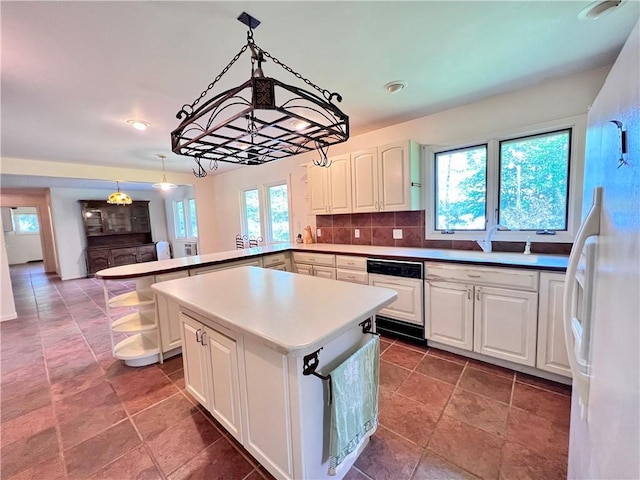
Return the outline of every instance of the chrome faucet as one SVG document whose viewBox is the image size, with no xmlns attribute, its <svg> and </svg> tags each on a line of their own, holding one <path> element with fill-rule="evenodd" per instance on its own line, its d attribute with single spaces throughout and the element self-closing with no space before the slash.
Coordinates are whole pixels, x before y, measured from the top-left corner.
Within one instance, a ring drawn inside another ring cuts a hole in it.
<svg viewBox="0 0 640 480">
<path fill-rule="evenodd" d="M 507 228 L 499 224 L 497 224 L 487 229 L 487 231 L 484 240 L 475 240 L 484 252 L 492 252 L 492 238 L 496 231 L 500 228 L 508 230 Z"/>
</svg>

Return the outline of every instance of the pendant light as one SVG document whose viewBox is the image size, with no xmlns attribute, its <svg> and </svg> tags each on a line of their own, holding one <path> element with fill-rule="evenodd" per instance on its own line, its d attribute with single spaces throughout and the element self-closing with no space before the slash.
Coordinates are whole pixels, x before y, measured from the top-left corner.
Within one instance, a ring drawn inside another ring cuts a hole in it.
<svg viewBox="0 0 640 480">
<path fill-rule="evenodd" d="M 344 142 L 349 138 L 349 125 L 348 116 L 338 108 L 334 102 L 342 102 L 340 94 L 319 87 L 255 43 L 252 32 L 261 22 L 244 11 L 237 19 L 248 27 L 247 42 L 223 70 L 193 102 L 184 105 L 176 116 L 181 122 L 171 134 L 172 150 L 175 154 L 192 157 L 195 162 L 194 175 L 201 178 L 207 175 L 206 166 L 216 171 L 219 161 L 242 165 L 257 165 L 303 153 L 315 151 L 320 155 L 319 165 L 328 167 L 328 148 L 332 145 Z M 245 52 L 250 54 L 251 69 L 249 78 L 242 84 L 218 93 L 214 87 L 222 77 Z M 271 71 L 279 67 L 306 84 L 306 89 L 291 85 L 267 75 L 268 71 L 262 65 L 268 61 L 272 64 Z M 191 76 L 191 72 L 187 71 L 184 76 Z"/>
<path fill-rule="evenodd" d="M 162 154 L 157 154 L 157 156 L 161 159 L 162 165 L 163 174 L 163 178 L 162 182 L 153 184 L 153 187 L 165 191 L 177 188 L 177 185 L 169 182 L 167 181 L 166 176 L 164 162 L 165 157 L 166 159 L 166 155 Z"/>
<path fill-rule="evenodd" d="M 119 185 L 119 181 L 117 181 L 117 192 L 112 193 L 107 199 L 107 203 L 111 204 L 120 205 L 128 205 L 132 204 L 132 199 L 129 195 L 125 193 L 120 191 Z"/>
</svg>

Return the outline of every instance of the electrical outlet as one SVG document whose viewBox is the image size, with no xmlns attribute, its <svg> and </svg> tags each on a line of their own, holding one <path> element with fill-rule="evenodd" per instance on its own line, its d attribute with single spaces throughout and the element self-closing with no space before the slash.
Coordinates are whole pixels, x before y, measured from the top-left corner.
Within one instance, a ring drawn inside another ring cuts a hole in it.
<svg viewBox="0 0 640 480">
<path fill-rule="evenodd" d="M 322 229 L 318 228 L 316 230 L 316 235 L 317 237 L 321 237 L 321 230 Z"/>
<path fill-rule="evenodd" d="M 403 237 L 402 233 L 402 229 L 393 229 L 393 239 L 402 239 Z"/>
<path fill-rule="evenodd" d="M 355 229 L 354 233 L 354 237 L 356 238 L 360 238 L 360 229 Z"/>
</svg>

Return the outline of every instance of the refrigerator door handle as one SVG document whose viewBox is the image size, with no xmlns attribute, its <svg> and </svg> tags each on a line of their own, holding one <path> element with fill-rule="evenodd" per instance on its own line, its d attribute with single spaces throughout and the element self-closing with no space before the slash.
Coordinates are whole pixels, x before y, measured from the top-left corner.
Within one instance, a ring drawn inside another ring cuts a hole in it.
<svg viewBox="0 0 640 480">
<path fill-rule="evenodd" d="M 590 320 L 585 318 L 585 325 L 580 325 L 578 320 L 573 317 L 573 308 L 577 279 L 576 275 L 582 251 L 588 238 L 600 234 L 600 213 L 602 202 L 602 187 L 595 187 L 593 194 L 593 204 L 586 217 L 579 229 L 569 258 L 566 274 L 563 296 L 563 323 L 566 347 L 573 378 L 573 384 L 577 389 L 582 405 L 588 405 L 589 386 L 588 359 L 580 353 L 586 351 L 585 347 L 581 345 L 586 333 L 588 339 L 589 333 L 584 330 L 590 327 Z M 585 266 L 588 271 L 594 268 L 592 261 L 590 265 Z M 586 316 L 591 316 L 589 311 Z M 592 289 L 588 289 L 590 294 Z M 591 275 L 590 271 L 587 275 Z"/>
</svg>

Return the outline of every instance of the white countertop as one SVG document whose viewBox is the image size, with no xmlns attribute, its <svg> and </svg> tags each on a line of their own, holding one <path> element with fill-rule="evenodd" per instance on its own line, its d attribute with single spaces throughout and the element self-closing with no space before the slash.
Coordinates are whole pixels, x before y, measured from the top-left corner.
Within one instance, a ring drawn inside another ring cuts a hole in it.
<svg viewBox="0 0 640 480">
<path fill-rule="evenodd" d="M 302 356 L 313 352 L 353 327 L 396 299 L 398 293 L 390 289 L 353 284 L 258 267 L 240 267 L 185 278 L 157 283 L 151 286 L 157 293 L 168 296 L 184 307 L 236 332 L 256 337 L 266 345 L 285 355 Z"/>
<path fill-rule="evenodd" d="M 329 244 L 307 244 L 284 243 L 267 246 L 237 250 L 151 262 L 133 264 L 109 268 L 96 273 L 96 278 L 107 279 L 115 279 L 132 278 L 181 270 L 228 261 L 245 259 L 285 251 L 306 251 L 333 254 L 357 255 L 378 258 L 420 261 L 446 261 L 476 264 L 545 269 L 560 271 L 566 270 L 569 256 L 538 254 L 526 255 L 519 253 L 469 251 L 465 250 L 390 247 Z"/>
</svg>

